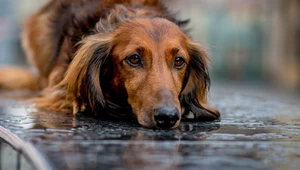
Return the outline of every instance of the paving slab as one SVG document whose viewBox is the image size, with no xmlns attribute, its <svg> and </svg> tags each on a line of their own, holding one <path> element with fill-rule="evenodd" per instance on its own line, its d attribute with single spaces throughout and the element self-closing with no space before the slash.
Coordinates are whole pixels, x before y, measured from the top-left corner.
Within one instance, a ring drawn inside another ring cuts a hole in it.
<svg viewBox="0 0 300 170">
<path fill-rule="evenodd" d="M 221 122 L 182 122 L 179 128 L 172 130 L 156 130 L 143 128 L 133 121 L 101 120 L 86 116 L 79 116 L 75 117 L 71 114 L 56 113 L 39 111 L 23 100 L 9 99 L 0 94 L 0 138 L 2 138 L 0 148 L 0 161 L 2 169 L 8 154 L 4 154 L 5 147 L 9 145 L 16 150 L 19 156 L 10 155 L 26 163 L 17 162 L 18 166 L 24 169 L 75 169 L 134 170 L 158 170 L 162 169 L 181 170 L 190 170 L 199 169 L 214 170 L 218 169 L 231 170 L 237 169 L 242 170 L 288 169 L 295 170 L 299 169 L 300 165 L 300 100 L 296 99 L 285 100 L 281 95 L 270 95 L 258 91 L 254 93 L 246 90 L 214 88 L 210 96 L 210 103 L 221 111 L 222 115 Z"/>
</svg>

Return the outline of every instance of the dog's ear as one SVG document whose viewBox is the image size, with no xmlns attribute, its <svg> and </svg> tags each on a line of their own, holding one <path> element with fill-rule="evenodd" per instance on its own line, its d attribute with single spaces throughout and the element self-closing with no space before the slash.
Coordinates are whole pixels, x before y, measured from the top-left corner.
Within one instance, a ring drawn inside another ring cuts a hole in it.
<svg viewBox="0 0 300 170">
<path fill-rule="evenodd" d="M 106 69 L 109 69 L 108 62 L 112 47 L 112 41 L 110 36 L 104 36 L 99 34 L 97 35 L 92 35 L 85 38 L 80 42 L 80 47 L 70 65 L 66 75 L 64 79 L 61 84 L 67 84 L 67 100 L 73 103 L 73 113 L 77 113 L 82 111 L 86 109 L 86 105 L 93 112 L 99 108 L 105 108 L 107 104 L 102 91 L 101 84 L 101 78 L 110 72 Z"/>
<path fill-rule="evenodd" d="M 185 81 L 183 87 L 181 95 L 181 101 L 184 112 L 183 114 L 183 118 L 199 121 L 205 121 L 218 119 L 220 118 L 220 114 L 218 110 L 212 107 L 207 104 L 207 97 L 210 84 L 210 79 L 208 69 L 209 58 L 205 50 L 199 45 L 191 41 L 187 43 L 188 52 L 190 56 L 190 60 L 185 77 Z"/>
<path fill-rule="evenodd" d="M 44 90 L 41 97 L 32 100 L 37 103 L 36 107 L 48 110 L 68 112 L 73 111 L 74 114 L 80 113 L 86 111 L 92 111 L 89 113 L 96 113 L 96 111 L 102 112 L 107 112 L 108 109 L 117 109 L 119 106 L 105 99 L 101 85 L 101 81 L 104 80 L 108 81 L 109 74 L 111 73 L 110 60 L 111 60 L 110 56 L 113 45 L 112 44 L 112 37 L 108 35 L 95 34 L 84 38 L 78 45 L 79 47 L 76 54 L 69 66 L 64 79 L 57 85 L 49 89 Z"/>
</svg>

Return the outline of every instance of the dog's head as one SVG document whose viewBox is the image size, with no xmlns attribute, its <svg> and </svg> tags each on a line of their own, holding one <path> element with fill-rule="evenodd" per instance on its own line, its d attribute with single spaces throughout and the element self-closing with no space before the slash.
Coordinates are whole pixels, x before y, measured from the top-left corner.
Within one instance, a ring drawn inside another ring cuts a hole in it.
<svg viewBox="0 0 300 170">
<path fill-rule="evenodd" d="M 73 100 L 84 100 L 95 113 L 104 108 L 118 106 L 124 107 L 129 105 L 140 124 L 145 127 L 173 128 L 177 127 L 183 116 L 192 113 L 192 119 L 203 120 L 212 120 L 219 117 L 218 111 L 213 108 L 206 105 L 206 101 L 209 84 L 209 77 L 207 67 L 209 59 L 206 53 L 200 46 L 189 39 L 177 25 L 167 20 L 159 18 L 147 19 L 143 18 L 131 20 L 123 24 L 109 34 L 97 34 L 89 36 L 83 39 L 82 45 L 79 49 L 70 67 L 67 75 L 68 79 L 68 90 L 74 95 Z"/>
</svg>

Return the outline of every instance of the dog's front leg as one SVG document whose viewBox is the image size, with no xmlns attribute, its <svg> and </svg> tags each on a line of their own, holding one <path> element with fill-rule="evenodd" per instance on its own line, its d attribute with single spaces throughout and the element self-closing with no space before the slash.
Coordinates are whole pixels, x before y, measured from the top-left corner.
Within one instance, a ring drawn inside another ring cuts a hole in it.
<svg viewBox="0 0 300 170">
<path fill-rule="evenodd" d="M 185 110 L 182 117 L 183 117 L 183 120 L 194 121 L 208 121 L 219 120 L 220 118 L 220 114 L 218 110 L 212 107 L 207 105 L 208 104 L 202 104 L 201 108 L 197 107 L 196 107 L 193 105 L 190 106 L 190 108 L 186 108 L 183 110 Z"/>
<path fill-rule="evenodd" d="M 76 115 L 77 115 L 86 111 L 87 107 L 86 108 L 86 103 L 85 103 L 81 100 L 75 100 L 77 101 L 73 101 L 73 114 Z"/>
</svg>

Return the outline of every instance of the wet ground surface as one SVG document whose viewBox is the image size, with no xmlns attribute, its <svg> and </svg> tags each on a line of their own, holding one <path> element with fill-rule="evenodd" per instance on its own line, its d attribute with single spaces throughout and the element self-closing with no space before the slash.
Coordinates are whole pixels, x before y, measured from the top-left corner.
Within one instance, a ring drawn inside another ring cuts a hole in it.
<svg viewBox="0 0 300 170">
<path fill-rule="evenodd" d="M 66 114 L 42 112 L 36 110 L 15 100 L 7 99 L 0 97 L 0 125 L 8 129 L 25 141 L 32 143 L 54 169 L 111 169 L 115 170 L 130 169 L 142 169 L 146 170 L 159 169 L 185 170 L 194 169 L 226 169 L 230 170 L 235 169 L 258 169 L 285 169 L 299 169 L 300 165 L 300 103 L 298 99 L 286 100 L 280 97 L 268 96 L 261 93 L 255 93 L 222 89 L 213 89 L 210 98 L 210 103 L 221 111 L 222 117 L 221 122 L 204 122 L 200 123 L 182 122 L 179 128 L 174 130 L 157 130 L 145 129 L 132 122 L 104 121 L 85 116 L 75 117 L 71 114 Z"/>
</svg>

